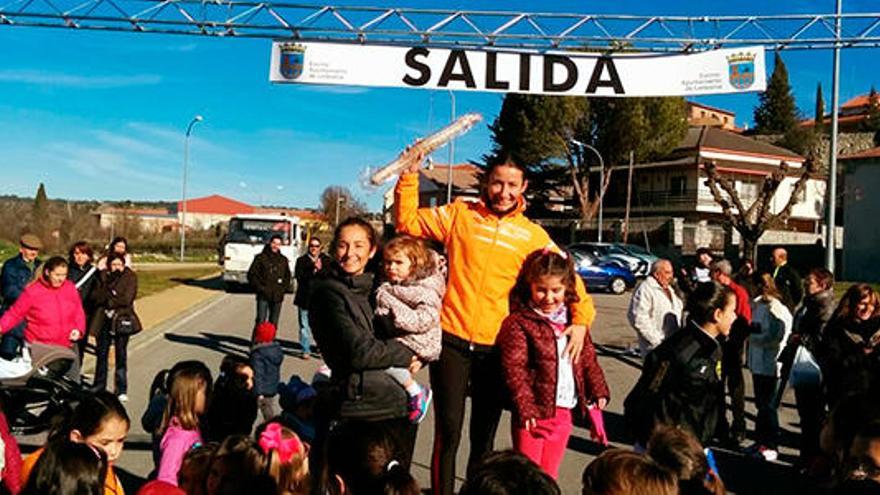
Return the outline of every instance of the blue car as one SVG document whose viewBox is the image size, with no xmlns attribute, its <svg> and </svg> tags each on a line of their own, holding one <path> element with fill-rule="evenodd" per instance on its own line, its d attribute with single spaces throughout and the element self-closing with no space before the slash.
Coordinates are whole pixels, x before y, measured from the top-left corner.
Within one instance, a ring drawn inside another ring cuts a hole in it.
<svg viewBox="0 0 880 495">
<path fill-rule="evenodd" d="M 632 271 L 618 262 L 609 260 L 600 260 L 588 253 L 578 250 L 571 250 L 576 270 L 589 290 L 606 290 L 615 294 L 621 294 L 636 284 L 636 278 Z"/>
</svg>

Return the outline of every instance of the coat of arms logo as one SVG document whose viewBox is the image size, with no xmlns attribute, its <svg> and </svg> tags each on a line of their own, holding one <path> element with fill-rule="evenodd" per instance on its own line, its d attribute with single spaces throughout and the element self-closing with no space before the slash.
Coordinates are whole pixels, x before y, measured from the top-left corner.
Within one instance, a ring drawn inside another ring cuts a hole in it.
<svg viewBox="0 0 880 495">
<path fill-rule="evenodd" d="M 729 81 L 734 88 L 742 90 L 750 87 L 755 82 L 755 67 L 754 62 L 756 54 L 747 52 L 736 53 L 727 57 L 729 68 Z"/>
<path fill-rule="evenodd" d="M 281 48 L 280 73 L 285 79 L 295 80 L 302 74 L 304 65 L 304 58 L 306 47 L 300 44 L 294 43 L 282 43 Z"/>
</svg>

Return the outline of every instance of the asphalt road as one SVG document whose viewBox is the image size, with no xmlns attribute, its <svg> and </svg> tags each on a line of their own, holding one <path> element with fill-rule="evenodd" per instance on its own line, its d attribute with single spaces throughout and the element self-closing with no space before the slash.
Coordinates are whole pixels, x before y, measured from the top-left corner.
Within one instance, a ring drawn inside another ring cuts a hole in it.
<svg viewBox="0 0 880 495">
<path fill-rule="evenodd" d="M 255 308 L 253 294 L 226 294 L 218 291 L 218 297 L 159 329 L 139 335 L 131 342 L 129 362 L 129 400 L 127 407 L 133 421 L 130 436 L 117 467 L 129 493 L 136 493 L 132 489 L 143 481 L 152 468 L 149 436 L 141 428 L 139 419 L 145 407 L 149 386 L 155 374 L 183 359 L 201 359 L 216 373 L 223 356 L 228 353 L 246 354 Z M 622 419 L 622 402 L 638 375 L 640 360 L 618 353 L 635 340 L 625 318 L 629 294 L 619 296 L 596 294 L 595 299 L 599 315 L 592 334 L 600 349 L 600 361 L 612 392 L 612 398 L 604 419 L 614 445 L 630 448 Z M 720 471 L 731 491 L 738 493 L 809 493 L 809 484 L 798 479 L 788 465 L 797 453 L 790 447 L 796 444 L 796 413 L 789 393 L 782 408 L 783 450 L 780 462 L 768 463 L 750 460 L 738 455 L 721 452 L 719 456 Z M 580 493 L 580 477 L 584 467 L 603 449 L 591 441 L 588 429 L 576 425 L 560 474 L 559 482 L 564 493 Z M 305 361 L 296 356 L 296 314 L 288 295 L 282 314 L 279 336 L 286 353 L 282 377 L 286 378 L 295 373 L 309 379 L 320 364 L 316 359 Z M 433 411 L 420 426 L 412 472 L 423 487 L 428 487 L 430 451 L 433 438 Z M 509 414 L 505 413 L 496 440 L 496 449 L 510 448 Z M 458 475 L 463 476 L 467 450 L 465 430 L 458 458 Z M 43 442 L 41 437 L 22 438 L 24 450 L 31 450 Z M 753 428 L 754 410 L 750 392 L 748 396 L 750 415 L 749 429 Z M 427 383 L 427 371 L 419 375 L 419 382 Z"/>
</svg>

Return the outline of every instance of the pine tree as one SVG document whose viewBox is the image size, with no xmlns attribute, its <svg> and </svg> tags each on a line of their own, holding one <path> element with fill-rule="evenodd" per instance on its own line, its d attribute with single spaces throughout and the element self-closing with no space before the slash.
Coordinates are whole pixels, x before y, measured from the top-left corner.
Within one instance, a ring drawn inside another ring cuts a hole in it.
<svg viewBox="0 0 880 495">
<path fill-rule="evenodd" d="M 46 241 L 46 235 L 49 230 L 49 202 L 44 185 L 41 181 L 38 187 L 35 197 L 31 217 L 31 230 Z"/>
<path fill-rule="evenodd" d="M 797 124 L 797 114 L 795 102 L 792 92 L 786 67 L 778 51 L 775 56 L 775 67 L 765 92 L 760 95 L 759 99 L 760 103 L 754 110 L 755 131 L 759 134 L 783 134 L 794 128 Z"/>
<path fill-rule="evenodd" d="M 570 145 L 569 140 L 580 137 L 589 117 L 589 104 L 587 98 L 579 97 L 547 96 L 514 94 L 505 95 L 499 115 L 490 127 L 493 139 L 493 153 L 497 156 L 508 156 L 518 163 L 534 169 L 541 169 L 551 160 L 564 157 Z"/>
<path fill-rule="evenodd" d="M 821 134 L 824 130 L 824 100 L 822 92 L 822 87 L 820 82 L 817 85 L 816 102 L 814 122 L 814 128 L 817 135 Z"/>
</svg>

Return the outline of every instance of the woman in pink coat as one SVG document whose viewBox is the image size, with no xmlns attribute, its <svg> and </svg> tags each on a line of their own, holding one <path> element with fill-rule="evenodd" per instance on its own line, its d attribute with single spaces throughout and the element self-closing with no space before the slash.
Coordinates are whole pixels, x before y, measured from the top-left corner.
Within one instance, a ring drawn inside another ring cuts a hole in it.
<svg viewBox="0 0 880 495">
<path fill-rule="evenodd" d="M 40 278 L 28 285 L 15 304 L 0 317 L 0 334 L 14 327 L 24 319 L 27 323 L 24 340 L 30 345 L 35 362 L 40 353 L 48 346 L 56 346 L 71 348 L 72 344 L 84 337 L 85 317 L 80 298 L 74 284 L 67 280 L 68 264 L 63 257 L 52 257 L 43 265 Z"/>
</svg>

